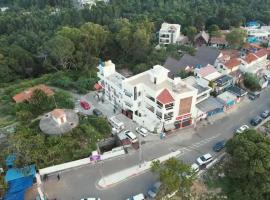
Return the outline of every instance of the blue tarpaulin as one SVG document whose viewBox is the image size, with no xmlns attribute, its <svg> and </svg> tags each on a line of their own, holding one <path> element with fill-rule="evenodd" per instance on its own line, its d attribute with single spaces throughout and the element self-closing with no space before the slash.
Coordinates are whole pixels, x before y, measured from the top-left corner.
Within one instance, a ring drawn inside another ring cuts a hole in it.
<svg viewBox="0 0 270 200">
<path fill-rule="evenodd" d="M 26 167 L 18 169 L 19 168 L 12 168 L 7 171 L 5 178 L 5 180 L 8 184 L 8 190 L 5 195 L 4 200 L 22 200 L 24 199 L 24 195 L 27 189 L 33 185 L 33 182 L 36 172 L 34 164 Z"/>
<path fill-rule="evenodd" d="M 36 172 L 35 167 L 34 165 L 31 165 L 23 168 L 17 169 L 19 168 L 12 168 L 8 170 L 5 177 L 5 181 L 8 183 L 13 180 L 19 179 L 23 177 L 31 176 L 35 176 Z"/>
<path fill-rule="evenodd" d="M 15 154 L 12 154 L 8 155 L 5 161 L 6 162 L 6 166 L 11 167 L 12 167 L 16 158 L 16 155 Z"/>
<path fill-rule="evenodd" d="M 13 180 L 9 182 L 9 188 L 6 194 L 5 195 L 5 200 L 22 200 L 24 199 L 24 195 L 26 190 L 33 185 L 33 176 L 27 176 L 29 177 L 24 177 L 19 179 Z"/>
</svg>

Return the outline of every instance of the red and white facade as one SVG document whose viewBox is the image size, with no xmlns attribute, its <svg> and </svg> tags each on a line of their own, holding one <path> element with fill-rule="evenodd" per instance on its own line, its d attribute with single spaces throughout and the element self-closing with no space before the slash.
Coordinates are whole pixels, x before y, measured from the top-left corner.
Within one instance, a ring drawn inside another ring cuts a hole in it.
<svg viewBox="0 0 270 200">
<path fill-rule="evenodd" d="M 153 68 L 149 70 L 128 78 L 124 78 L 116 72 L 114 64 L 109 61 L 109 65 L 108 63 L 98 67 L 99 71 L 98 76 L 101 80 L 98 82 L 105 87 L 105 97 L 113 104 L 117 103 L 125 114 L 142 126 L 145 127 L 151 131 L 161 131 L 163 128 L 168 131 L 173 129 L 186 127 L 192 124 L 197 112 L 195 107 L 197 96 L 197 89 L 196 89 L 179 78 L 172 79 L 168 77 L 169 70 L 159 65 L 154 66 Z M 106 88 L 113 88 L 114 98 L 109 99 L 111 91 Z M 115 79 L 112 83 L 112 76 L 119 76 L 118 83 Z"/>
</svg>

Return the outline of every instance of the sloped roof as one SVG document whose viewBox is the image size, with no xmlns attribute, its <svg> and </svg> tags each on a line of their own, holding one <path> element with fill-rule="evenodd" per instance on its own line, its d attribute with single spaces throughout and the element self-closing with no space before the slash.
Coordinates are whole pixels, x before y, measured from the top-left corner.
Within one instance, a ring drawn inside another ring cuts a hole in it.
<svg viewBox="0 0 270 200">
<path fill-rule="evenodd" d="M 235 58 L 234 58 L 232 59 L 231 59 L 224 64 L 227 68 L 231 69 L 241 64 L 241 61 L 239 59 Z"/>
<path fill-rule="evenodd" d="M 39 89 L 43 91 L 43 92 L 49 96 L 54 94 L 53 90 L 47 86 L 43 84 L 42 84 L 29 88 L 26 90 L 20 93 L 19 93 L 12 97 L 15 102 L 18 103 L 22 102 L 26 100 L 29 100 L 30 99 L 32 95 L 34 90 Z"/>
<path fill-rule="evenodd" d="M 250 63 L 258 59 L 258 57 L 254 54 L 253 53 L 249 53 L 245 58 L 244 60 L 248 63 Z"/>
<path fill-rule="evenodd" d="M 62 109 L 54 109 L 51 113 L 53 117 L 58 118 L 62 118 L 60 117 L 65 116 L 65 111 Z"/>
<path fill-rule="evenodd" d="M 268 55 L 268 53 L 269 53 L 267 49 L 261 49 L 255 53 L 256 56 L 260 58 L 266 56 L 264 55 Z"/>
<path fill-rule="evenodd" d="M 223 36 L 219 37 L 211 37 L 210 42 L 212 44 L 222 44 L 226 45 L 229 43 L 225 40 L 227 39 Z"/>
<path fill-rule="evenodd" d="M 181 70 L 185 70 L 187 66 L 194 68 L 198 66 L 205 66 L 208 64 L 214 65 L 214 64 L 220 53 L 220 51 L 215 48 L 208 47 L 202 46 L 197 49 L 196 52 L 194 56 L 188 54 L 184 54 L 182 58 L 179 60 L 173 59 L 175 58 L 168 57 L 165 63 L 164 62 L 164 67 L 165 67 L 170 70 L 169 75 L 171 77 L 176 76 L 179 71 Z"/>
<path fill-rule="evenodd" d="M 166 89 L 164 89 L 157 97 L 156 99 L 161 103 L 164 104 L 172 103 L 174 100 L 174 99 L 171 95 L 169 91 Z"/>
<path fill-rule="evenodd" d="M 199 38 L 202 37 L 205 41 L 207 44 L 209 40 L 210 35 L 209 37 L 209 34 L 204 31 L 202 31 L 196 35 L 194 39 L 195 41 Z"/>
<path fill-rule="evenodd" d="M 209 65 L 208 65 L 204 67 L 200 69 L 199 69 L 197 73 L 201 75 L 203 77 L 204 77 L 216 72 L 217 70 L 213 67 L 215 66 Z"/>
</svg>

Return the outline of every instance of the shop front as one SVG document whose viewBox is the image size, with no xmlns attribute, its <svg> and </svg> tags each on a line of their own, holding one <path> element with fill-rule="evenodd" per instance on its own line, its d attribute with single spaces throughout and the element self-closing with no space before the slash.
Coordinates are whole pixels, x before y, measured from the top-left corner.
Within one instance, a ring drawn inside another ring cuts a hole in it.
<svg viewBox="0 0 270 200">
<path fill-rule="evenodd" d="M 176 129 L 180 129 L 191 125 L 192 123 L 192 118 L 190 113 L 176 117 L 174 124 L 174 125 Z"/>
</svg>

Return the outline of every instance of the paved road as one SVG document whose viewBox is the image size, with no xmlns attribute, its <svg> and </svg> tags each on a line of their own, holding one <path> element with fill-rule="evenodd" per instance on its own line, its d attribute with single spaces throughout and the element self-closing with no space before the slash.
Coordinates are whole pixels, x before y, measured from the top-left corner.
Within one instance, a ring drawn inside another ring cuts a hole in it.
<svg viewBox="0 0 270 200">
<path fill-rule="evenodd" d="M 86 166 L 61 173 L 61 180 L 57 181 L 56 175 L 49 178 L 45 186 L 45 190 L 50 198 L 56 198 L 59 200 L 73 200 L 85 197 L 99 197 L 103 200 L 123 200 L 132 195 L 143 192 L 145 193 L 150 184 L 154 182 L 156 178 L 151 172 L 147 172 L 142 175 L 135 177 L 106 190 L 100 190 L 96 188 L 96 183 L 101 177 L 137 164 L 139 159 L 138 152 L 135 152 L 112 160 L 106 161 L 95 166 Z M 262 94 L 260 98 L 255 101 L 246 100 L 228 114 L 224 114 L 223 118 L 216 121 L 212 124 L 207 126 L 199 126 L 196 133 L 192 128 L 178 131 L 179 132 L 164 140 L 156 140 L 152 142 L 148 141 L 143 146 L 143 158 L 146 160 L 150 160 L 180 148 L 182 148 L 183 152 L 180 159 L 187 163 L 193 163 L 197 157 L 207 152 L 213 153 L 211 149 L 214 143 L 222 139 L 227 139 L 233 136 L 233 130 L 234 130 L 243 124 L 248 124 L 251 117 L 261 113 L 265 109 L 270 107 L 270 90 L 266 89 Z"/>
</svg>

